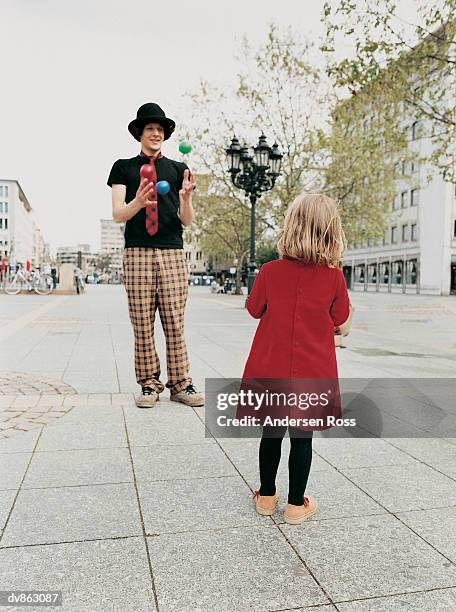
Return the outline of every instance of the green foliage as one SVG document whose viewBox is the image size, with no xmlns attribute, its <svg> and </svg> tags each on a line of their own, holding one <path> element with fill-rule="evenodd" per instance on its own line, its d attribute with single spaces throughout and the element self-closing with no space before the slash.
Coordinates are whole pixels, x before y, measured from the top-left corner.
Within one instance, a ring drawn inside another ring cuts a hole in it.
<svg viewBox="0 0 456 612">
<path fill-rule="evenodd" d="M 277 249 L 276 241 L 270 238 L 265 240 L 258 246 L 257 253 L 257 263 L 260 267 L 262 264 L 272 260 L 278 259 L 279 255 Z"/>
<path fill-rule="evenodd" d="M 373 3 L 367 0 L 355 4 L 346 0 L 326 2 L 323 11 L 323 18 L 326 28 L 326 40 L 320 50 L 329 55 L 328 73 L 337 87 L 354 95 L 361 95 L 373 85 L 387 91 L 392 105 L 403 104 L 403 114 L 410 121 L 421 120 L 423 127 L 421 138 L 423 145 L 421 155 L 439 169 L 445 180 L 456 181 L 455 171 L 456 119 L 455 91 L 456 81 L 456 0 L 441 0 L 437 2 L 424 4 L 418 16 L 421 23 L 409 23 L 401 18 L 398 0 L 386 0 L 380 3 Z M 345 45 L 349 42 L 354 43 L 355 55 L 341 60 L 330 55 L 342 36 Z"/>
</svg>

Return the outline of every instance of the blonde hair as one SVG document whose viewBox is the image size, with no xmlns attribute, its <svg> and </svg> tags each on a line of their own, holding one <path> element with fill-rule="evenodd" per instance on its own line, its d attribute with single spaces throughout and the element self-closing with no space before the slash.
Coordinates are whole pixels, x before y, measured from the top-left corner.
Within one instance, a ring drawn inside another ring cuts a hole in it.
<svg viewBox="0 0 456 612">
<path fill-rule="evenodd" d="M 299 194 L 288 208 L 277 247 L 280 257 L 287 259 L 297 259 L 310 264 L 325 264 L 331 267 L 340 267 L 342 254 L 345 242 L 345 238 L 337 205 L 331 198 L 321 194 Z"/>
</svg>

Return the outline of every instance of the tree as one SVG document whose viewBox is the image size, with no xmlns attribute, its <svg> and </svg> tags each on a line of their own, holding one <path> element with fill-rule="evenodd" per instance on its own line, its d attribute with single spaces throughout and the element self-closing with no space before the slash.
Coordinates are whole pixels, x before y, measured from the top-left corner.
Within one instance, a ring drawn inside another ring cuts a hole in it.
<svg viewBox="0 0 456 612">
<path fill-rule="evenodd" d="M 320 86 L 319 73 L 306 59 L 311 51 L 311 45 L 297 37 L 288 29 L 282 33 L 271 24 L 265 44 L 256 51 L 251 50 L 246 39 L 241 45 L 239 57 L 242 67 L 237 77 L 237 87 L 224 91 L 205 82 L 201 83 L 198 91 L 188 94 L 192 104 L 193 120 L 188 123 L 187 131 L 181 135 L 195 142 L 193 157 L 200 173 L 209 178 L 201 191 L 199 184 L 195 197 L 197 215 L 195 224 L 199 242 L 205 245 L 207 254 L 227 255 L 238 260 L 237 269 L 245 262 L 249 247 L 250 205 L 243 192 L 233 186 L 228 172 L 225 149 L 234 133 L 243 141 L 254 143 L 263 129 L 268 137 L 270 146 L 276 141 L 284 153 L 281 175 L 272 191 L 262 195 L 257 204 L 257 242 L 267 232 L 275 234 L 283 219 L 284 211 L 298 193 L 314 188 L 321 177 L 316 159 L 319 153 L 315 148 L 318 122 L 322 120 L 318 111 L 324 104 L 325 96 Z"/>
<path fill-rule="evenodd" d="M 435 165 L 445 179 L 455 181 L 456 109 L 454 91 L 456 80 L 456 0 L 441 0 L 437 3 L 426 3 L 417 16 L 420 23 L 410 23 L 400 16 L 400 6 L 397 0 L 385 0 L 379 4 L 364 0 L 356 3 L 351 0 L 338 0 L 338 2 L 325 2 L 323 19 L 326 26 L 326 40 L 322 50 L 329 56 L 328 73 L 336 85 L 356 96 L 373 84 L 387 92 L 393 104 L 402 104 L 403 113 L 414 125 L 413 139 L 419 138 L 430 142 L 430 152 L 422 157 Z M 346 47 L 348 41 L 354 45 L 354 55 L 340 60 L 334 55 L 341 36 Z"/>
<path fill-rule="evenodd" d="M 211 176 L 206 175 L 197 175 L 198 188 L 194 196 L 195 209 L 198 211 L 195 223 L 187 232 L 188 239 L 198 243 L 207 256 L 228 261 L 232 266 L 236 267 L 236 293 L 241 294 L 242 269 L 246 263 L 249 252 L 249 212 L 247 208 L 239 205 L 236 199 L 214 193 Z"/>
<path fill-rule="evenodd" d="M 101 253 L 96 255 L 95 262 L 95 267 L 103 272 L 108 272 L 111 270 L 112 262 L 112 255 L 107 253 Z"/>
<path fill-rule="evenodd" d="M 321 132 L 319 137 L 324 165 L 323 173 L 325 181 L 323 191 L 338 202 L 346 238 L 349 244 L 373 240 L 377 241 L 382 238 L 388 214 L 395 196 L 397 167 L 410 168 L 410 164 L 415 158 L 413 151 L 409 151 L 407 139 L 408 130 L 401 121 L 397 106 L 390 98 L 389 92 L 374 84 L 370 84 L 361 95 L 338 101 L 331 115 L 329 129 Z"/>
</svg>

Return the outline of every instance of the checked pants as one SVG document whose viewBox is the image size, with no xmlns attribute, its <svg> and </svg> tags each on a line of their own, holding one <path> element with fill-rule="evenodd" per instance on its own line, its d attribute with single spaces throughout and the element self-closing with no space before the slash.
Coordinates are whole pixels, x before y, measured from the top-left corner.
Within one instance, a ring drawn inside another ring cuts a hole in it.
<svg viewBox="0 0 456 612">
<path fill-rule="evenodd" d="M 159 393 L 164 390 L 164 386 L 160 381 L 160 362 L 155 348 L 154 335 L 155 314 L 158 309 L 166 340 L 167 373 L 168 379 L 166 386 L 176 393 L 186 388 L 192 381 L 188 374 L 189 363 L 184 335 L 184 311 L 188 293 L 188 272 L 183 249 L 166 249 L 133 247 L 125 249 L 123 257 L 124 283 L 127 293 L 130 318 L 133 327 L 135 340 L 135 369 L 137 382 L 142 386 L 149 386 Z"/>
</svg>

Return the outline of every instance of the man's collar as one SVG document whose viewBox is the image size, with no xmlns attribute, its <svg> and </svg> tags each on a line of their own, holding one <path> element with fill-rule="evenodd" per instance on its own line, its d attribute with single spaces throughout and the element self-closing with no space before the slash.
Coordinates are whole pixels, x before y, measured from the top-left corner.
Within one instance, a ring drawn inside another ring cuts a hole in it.
<svg viewBox="0 0 456 612">
<path fill-rule="evenodd" d="M 144 157 L 149 159 L 153 159 L 154 161 L 163 157 L 163 155 L 161 151 L 157 154 L 154 156 L 150 156 L 145 153 L 141 150 L 139 155 L 140 157 Z"/>
</svg>

